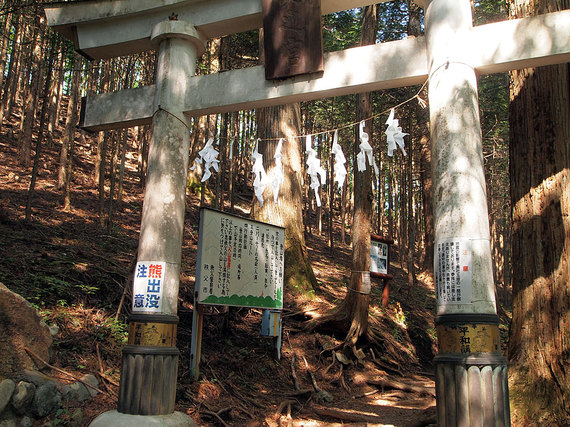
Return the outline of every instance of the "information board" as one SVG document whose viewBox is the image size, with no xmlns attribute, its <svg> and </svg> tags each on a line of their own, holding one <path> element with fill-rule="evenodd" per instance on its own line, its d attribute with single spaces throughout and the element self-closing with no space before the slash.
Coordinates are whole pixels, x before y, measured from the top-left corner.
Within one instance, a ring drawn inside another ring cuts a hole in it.
<svg viewBox="0 0 570 427">
<path fill-rule="evenodd" d="M 284 251 L 285 234 L 283 228 L 202 207 L 200 211 L 200 222 L 196 274 L 196 288 L 198 295 L 198 303 L 203 304 L 271 308 L 281 309 L 283 305 Z"/>
<path fill-rule="evenodd" d="M 370 267 L 370 272 L 373 273 L 388 274 L 388 244 L 379 241 L 371 240 Z"/>
<path fill-rule="evenodd" d="M 472 255 L 471 240 L 464 238 L 457 238 L 455 239 L 446 239 L 438 241 L 436 245 L 435 258 L 435 265 L 434 266 L 437 304 L 441 306 L 452 304 L 472 304 Z"/>
</svg>

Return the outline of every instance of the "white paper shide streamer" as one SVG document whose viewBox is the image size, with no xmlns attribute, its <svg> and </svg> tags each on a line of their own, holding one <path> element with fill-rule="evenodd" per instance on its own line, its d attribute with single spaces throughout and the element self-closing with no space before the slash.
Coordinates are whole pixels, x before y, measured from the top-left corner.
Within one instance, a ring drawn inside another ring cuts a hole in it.
<svg viewBox="0 0 570 427">
<path fill-rule="evenodd" d="M 198 157 L 195 158 L 194 165 L 189 169 L 195 170 L 196 166 L 203 163 L 204 165 L 204 173 L 201 182 L 205 182 L 210 178 L 211 174 L 210 168 L 213 167 L 216 172 L 218 172 L 218 168 L 219 160 L 216 158 L 219 154 L 217 150 L 213 147 L 214 139 L 213 137 L 210 137 L 202 150 L 198 153 Z"/>
<path fill-rule="evenodd" d="M 317 157 L 317 153 L 312 147 L 312 136 L 307 134 L 306 139 L 306 149 L 307 159 L 306 163 L 308 168 L 307 173 L 311 178 L 310 188 L 314 190 L 316 202 L 318 207 L 322 206 L 319 194 L 319 185 L 326 185 L 326 173 L 324 169 L 320 166 L 320 161 Z"/>
<path fill-rule="evenodd" d="M 255 146 L 252 154 L 253 166 L 252 171 L 255 176 L 253 184 L 255 196 L 256 196 L 261 206 L 263 206 L 264 201 L 263 197 L 263 193 L 268 181 L 267 175 L 265 170 L 263 166 L 263 155 L 258 152 L 258 147 L 259 139 L 255 142 Z"/>
<path fill-rule="evenodd" d="M 335 157 L 334 169 L 335 183 L 336 181 L 340 190 L 344 183 L 347 173 L 346 166 L 345 168 L 346 159 L 342 151 L 340 144 L 338 144 L 338 130 L 336 130 L 334 136 L 332 148 L 332 152 Z"/>
<path fill-rule="evenodd" d="M 276 149 L 274 157 L 275 161 L 275 165 L 271 172 L 271 185 L 273 192 L 274 199 L 274 203 L 276 203 L 279 195 L 279 189 L 280 185 L 284 182 L 284 175 L 282 163 L 282 157 L 283 157 L 281 152 L 284 141 L 284 138 L 281 138 Z"/>
<path fill-rule="evenodd" d="M 361 144 L 359 146 L 361 150 L 357 156 L 357 163 L 358 171 L 362 172 L 366 170 L 366 159 L 368 159 L 369 166 L 373 166 L 376 176 L 380 175 L 379 174 L 379 170 L 374 158 L 373 150 L 369 142 L 369 137 L 368 133 L 364 132 L 365 122 L 364 120 L 360 122 L 359 131 Z"/>
<path fill-rule="evenodd" d="M 398 147 L 400 148 L 404 156 L 406 156 L 405 145 L 403 137 L 410 134 L 406 133 L 402 133 L 402 129 L 399 125 L 398 119 L 394 119 L 395 112 L 393 108 L 390 112 L 389 119 L 385 122 L 388 126 L 385 132 L 387 137 L 388 147 L 388 156 L 393 157 L 393 151 Z"/>
</svg>

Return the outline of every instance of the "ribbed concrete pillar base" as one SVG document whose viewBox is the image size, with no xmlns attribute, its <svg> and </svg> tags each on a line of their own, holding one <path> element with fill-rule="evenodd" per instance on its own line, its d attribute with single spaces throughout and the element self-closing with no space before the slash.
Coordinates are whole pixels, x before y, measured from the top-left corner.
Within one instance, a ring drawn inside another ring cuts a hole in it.
<svg viewBox="0 0 570 427">
<path fill-rule="evenodd" d="M 486 353 L 478 353 L 467 356 L 450 354 L 438 355 L 434 360 L 436 367 L 436 386 L 438 421 L 438 426 L 443 427 L 510 427 L 510 411 L 507 375 L 507 363 L 505 358 L 499 355 Z"/>
<path fill-rule="evenodd" d="M 195 427 L 196 425 L 192 418 L 186 414 L 180 412 L 176 412 L 166 415 L 153 415 L 149 416 L 124 414 L 115 410 L 104 413 L 98 416 L 90 425 L 90 427 L 147 427 L 169 426 L 176 427 L 180 426 Z"/>
<path fill-rule="evenodd" d="M 125 414 L 140 415 L 166 415 L 174 412 L 176 393 L 176 384 L 179 350 L 175 347 L 156 347 L 134 346 L 128 345 L 123 350 L 122 369 L 119 393 L 118 411 Z"/>
</svg>

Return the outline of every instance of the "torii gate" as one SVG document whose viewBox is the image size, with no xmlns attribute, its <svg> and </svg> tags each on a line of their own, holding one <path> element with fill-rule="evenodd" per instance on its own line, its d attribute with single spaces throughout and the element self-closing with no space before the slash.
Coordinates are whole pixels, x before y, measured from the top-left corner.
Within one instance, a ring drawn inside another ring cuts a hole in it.
<svg viewBox="0 0 570 427">
<path fill-rule="evenodd" d="M 447 274 L 446 265 L 454 260 L 447 247 L 465 249 L 469 294 L 451 302 L 439 296 L 436 321 L 440 346 L 436 360 L 439 425 L 510 425 L 505 359 L 500 351 L 493 278 L 477 90 L 476 75 L 570 61 L 570 10 L 528 18 L 473 27 L 469 0 L 416 0 L 425 10 L 426 36 L 350 49 L 325 55 L 324 73 L 266 82 L 263 66 L 203 76 L 194 76 L 195 62 L 207 39 L 262 27 L 261 0 L 96 0 L 45 6 L 49 25 L 75 42 L 78 52 L 91 59 L 108 58 L 158 48 L 156 83 L 151 86 L 92 96 L 84 100 L 81 125 L 88 130 L 104 130 L 152 123 L 152 139 L 137 261 L 162 262 L 165 268 L 164 299 L 159 314 L 140 313 L 129 319 L 129 345 L 124 349 L 118 410 L 101 415 L 93 425 L 149 425 L 156 422 L 168 425 L 192 425 L 190 418 L 174 411 L 178 351 L 175 346 L 176 318 L 184 211 L 185 184 L 189 147 L 189 117 L 275 105 L 361 92 L 419 84 L 428 79 L 432 145 L 436 257 L 440 262 L 439 274 Z M 379 3 L 371 0 L 321 0 L 322 14 Z M 141 339 L 151 329 L 160 331 L 161 340 Z M 435 283 L 444 294 L 444 278 L 438 277 Z"/>
</svg>

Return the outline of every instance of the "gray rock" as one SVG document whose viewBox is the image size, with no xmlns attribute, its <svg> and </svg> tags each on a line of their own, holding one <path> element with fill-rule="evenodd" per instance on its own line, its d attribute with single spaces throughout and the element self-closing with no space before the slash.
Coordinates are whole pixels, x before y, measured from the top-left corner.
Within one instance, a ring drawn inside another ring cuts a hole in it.
<svg viewBox="0 0 570 427">
<path fill-rule="evenodd" d="M 37 388 L 31 407 L 33 415 L 39 418 L 44 417 L 56 411 L 60 407 L 62 399 L 61 395 L 57 389 L 55 383 L 51 382 L 47 382 Z"/>
<path fill-rule="evenodd" d="M 25 370 L 17 375 L 16 378 L 23 381 L 31 383 L 38 387 L 48 382 L 55 382 L 52 378 L 38 371 L 32 370 Z"/>
<path fill-rule="evenodd" d="M 83 413 L 81 409 L 82 408 L 76 408 L 73 412 L 70 417 L 69 426 L 72 427 L 79 427 L 82 425 L 83 421 Z"/>
<path fill-rule="evenodd" d="M 59 332 L 59 327 L 56 325 L 50 325 L 49 328 L 50 335 L 53 337 L 57 336 L 57 335 Z"/>
<path fill-rule="evenodd" d="M 71 384 L 64 386 L 62 390 L 62 397 L 64 400 L 78 402 L 82 402 L 89 399 L 90 397 L 89 391 L 88 391 L 86 386 L 79 382 L 76 382 Z"/>
<path fill-rule="evenodd" d="M 94 388 L 89 387 L 87 387 L 88 391 L 89 391 L 90 397 L 94 397 L 98 394 L 97 390 L 93 389 L 99 387 L 99 383 L 97 379 L 94 375 L 90 374 L 87 374 L 83 376 L 82 375 L 81 380 L 84 382 L 90 385 Z"/>
<path fill-rule="evenodd" d="M 30 405 L 33 400 L 36 389 L 36 386 L 32 383 L 21 381 L 17 384 L 15 392 L 12 397 L 12 406 L 16 412 L 21 414 L 25 413 L 27 409 Z"/>
<path fill-rule="evenodd" d="M 0 382 L 0 412 L 1 414 L 9 403 L 16 386 L 13 380 L 9 379 L 6 379 Z"/>
<path fill-rule="evenodd" d="M 29 417 L 25 416 L 19 419 L 18 427 L 32 427 L 33 425 L 33 420 Z"/>
<path fill-rule="evenodd" d="M 73 401 L 82 402 L 91 398 L 97 395 L 97 391 L 81 382 L 76 382 L 65 386 L 62 390 L 62 395 L 65 400 Z M 95 376 L 90 374 L 86 374 L 80 379 L 84 382 L 92 386 L 97 388 L 99 383 Z"/>
<path fill-rule="evenodd" d="M 27 369 L 35 369 L 36 363 L 24 349 L 28 348 L 45 361 L 50 362 L 49 348 L 52 343 L 52 338 L 48 328 L 37 311 L 21 296 L 11 291 L 7 287 L 0 283 L 0 319 L 0 353 L 2 357 L 2 363 L 0 363 L 0 375 L 11 377 L 14 373 Z"/>
<path fill-rule="evenodd" d="M 8 408 L 0 414 L 0 427 L 17 427 L 17 418 L 15 414 Z"/>
</svg>

